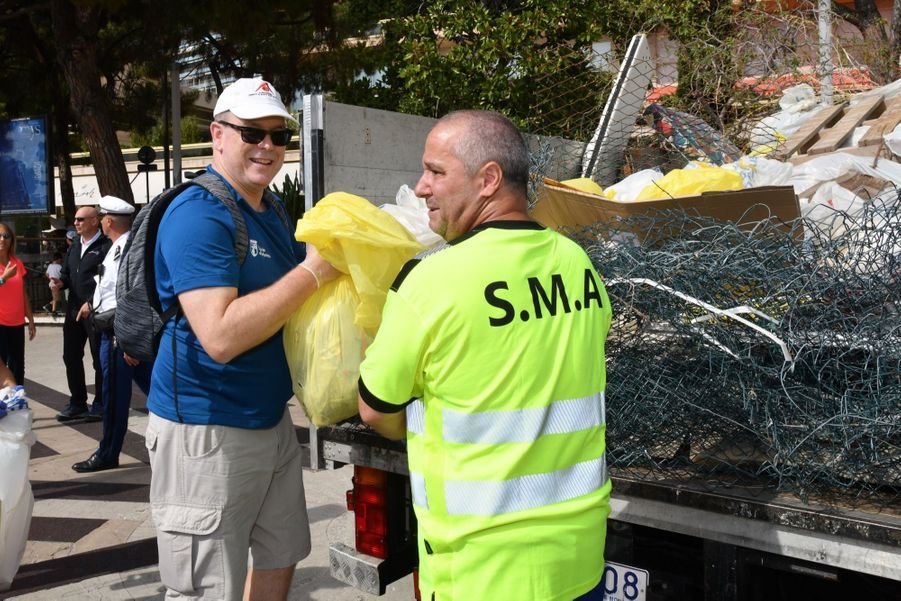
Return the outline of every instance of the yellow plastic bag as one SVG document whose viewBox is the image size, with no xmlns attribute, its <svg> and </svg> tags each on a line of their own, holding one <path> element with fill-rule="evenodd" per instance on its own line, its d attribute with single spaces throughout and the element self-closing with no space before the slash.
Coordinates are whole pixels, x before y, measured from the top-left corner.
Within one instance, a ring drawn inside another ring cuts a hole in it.
<svg viewBox="0 0 901 601">
<path fill-rule="evenodd" d="M 344 193 L 334 193 L 326 196 L 298 222 L 295 237 L 299 240 L 314 244 L 322 256 L 344 274 L 312 294 L 284 327 L 284 344 L 294 390 L 311 422 L 319 427 L 339 422 L 357 414 L 357 381 L 364 350 L 377 330 L 388 289 L 403 265 L 423 248 L 394 217 L 360 197 Z"/>
<path fill-rule="evenodd" d="M 698 195 L 704 192 L 738 190 L 743 188 L 741 175 L 733 171 L 720 167 L 694 161 L 692 168 L 674 169 L 642 190 L 635 200 L 657 200 L 672 197 L 680 197 Z"/>
<path fill-rule="evenodd" d="M 350 277 L 343 276 L 326 284 L 293 315 L 284 328 L 284 341 L 287 361 L 290 367 L 295 392 L 311 422 L 319 427 L 336 423 L 357 414 L 357 382 L 364 351 L 371 339 L 362 328 L 355 325 L 354 316 L 360 301 Z"/>
<path fill-rule="evenodd" d="M 378 327 L 387 291 L 402 266 L 424 248 L 396 219 L 364 198 L 343 192 L 327 194 L 298 222 L 294 238 L 315 245 L 321 256 L 343 273 L 350 275 L 360 299 L 354 322 L 373 334 Z"/>
</svg>

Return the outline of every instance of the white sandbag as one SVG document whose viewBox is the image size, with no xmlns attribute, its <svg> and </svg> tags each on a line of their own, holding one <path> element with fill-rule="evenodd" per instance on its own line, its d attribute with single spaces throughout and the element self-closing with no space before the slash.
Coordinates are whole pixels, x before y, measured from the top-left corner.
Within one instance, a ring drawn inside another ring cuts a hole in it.
<svg viewBox="0 0 901 601">
<path fill-rule="evenodd" d="M 0 502 L 0 591 L 9 589 L 23 557 L 31 520 L 34 499 L 28 476 L 28 466 L 31 448 L 35 439 L 32 430 L 32 413 L 29 408 L 11 412 L 0 420 Z"/>
</svg>

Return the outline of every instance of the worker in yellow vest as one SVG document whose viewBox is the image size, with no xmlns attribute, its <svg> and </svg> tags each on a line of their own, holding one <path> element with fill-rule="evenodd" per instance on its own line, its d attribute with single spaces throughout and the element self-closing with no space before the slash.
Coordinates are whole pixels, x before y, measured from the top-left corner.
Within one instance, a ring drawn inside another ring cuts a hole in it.
<svg viewBox="0 0 901 601">
<path fill-rule="evenodd" d="M 612 315 L 604 285 L 584 251 L 569 239 L 529 219 L 527 199 L 528 151 L 514 124 L 497 113 L 462 110 L 442 117 L 427 136 L 416 194 L 427 201 L 430 227 L 448 242 L 446 248 L 405 265 L 388 294 L 380 329 L 361 367 L 359 409 L 364 421 L 389 438 L 407 437 L 412 496 L 419 525 L 420 588 L 423 600 L 463 601 L 505 599 L 563 601 L 601 597 L 604 547 L 611 486 L 605 463 L 604 346 Z"/>
</svg>

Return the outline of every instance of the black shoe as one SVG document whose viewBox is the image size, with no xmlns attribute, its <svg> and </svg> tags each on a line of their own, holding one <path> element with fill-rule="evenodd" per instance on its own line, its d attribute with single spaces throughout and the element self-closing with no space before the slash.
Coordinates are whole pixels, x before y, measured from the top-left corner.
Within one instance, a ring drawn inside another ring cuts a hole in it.
<svg viewBox="0 0 901 601">
<path fill-rule="evenodd" d="M 77 472 L 82 473 L 86 473 L 99 471 L 118 468 L 119 466 L 118 461 L 114 462 L 109 462 L 101 460 L 96 452 L 90 456 L 91 457 L 84 461 L 73 464 L 72 469 Z"/>
<path fill-rule="evenodd" d="M 95 422 L 102 421 L 103 417 L 103 413 L 102 408 L 95 403 L 90 409 L 85 417 L 85 422 Z"/>
<path fill-rule="evenodd" d="M 85 418 L 89 412 L 87 406 L 82 407 L 71 405 L 69 405 L 58 413 L 56 417 L 58 421 L 65 422 Z"/>
</svg>

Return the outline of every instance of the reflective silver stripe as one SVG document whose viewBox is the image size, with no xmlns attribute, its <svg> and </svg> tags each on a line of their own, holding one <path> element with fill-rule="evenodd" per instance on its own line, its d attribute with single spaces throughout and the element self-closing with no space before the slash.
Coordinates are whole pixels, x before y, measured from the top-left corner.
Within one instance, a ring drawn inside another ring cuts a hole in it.
<svg viewBox="0 0 901 601">
<path fill-rule="evenodd" d="M 443 429 L 443 437 L 445 441 L 459 443 L 481 443 L 488 444 L 533 442 L 544 435 L 576 432 L 605 423 L 605 405 L 604 392 L 580 398 L 556 401 L 546 407 L 504 411 L 490 411 L 474 413 L 466 413 L 444 408 L 442 413 Z"/>
<path fill-rule="evenodd" d="M 425 483 L 425 479 L 423 475 L 415 472 L 410 472 L 410 482 L 413 504 L 423 508 L 428 509 L 428 504 Z"/>
<path fill-rule="evenodd" d="M 406 422 L 407 430 L 416 434 L 423 434 L 424 430 L 424 406 L 421 399 L 417 399 L 406 406 Z"/>
<path fill-rule="evenodd" d="M 504 481 L 445 481 L 447 512 L 451 515 L 496 515 L 535 508 L 575 498 L 592 492 L 602 487 L 607 480 L 607 473 L 605 457 L 584 462 L 554 472 L 531 475 Z"/>
</svg>

